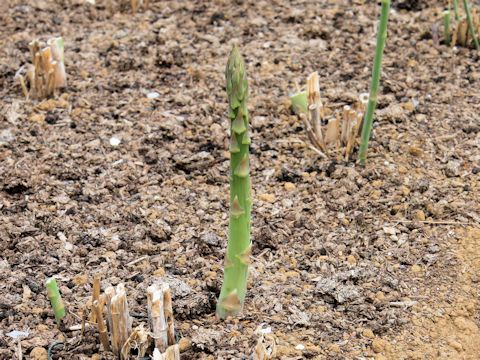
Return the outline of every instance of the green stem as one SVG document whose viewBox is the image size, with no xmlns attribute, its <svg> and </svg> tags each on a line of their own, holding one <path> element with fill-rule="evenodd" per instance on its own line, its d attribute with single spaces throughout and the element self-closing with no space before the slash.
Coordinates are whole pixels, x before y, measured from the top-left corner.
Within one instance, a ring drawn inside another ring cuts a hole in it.
<svg viewBox="0 0 480 360">
<path fill-rule="evenodd" d="M 445 43 L 448 47 L 450 44 L 450 12 L 451 11 L 447 10 L 443 12 L 444 31 L 444 37 Z"/>
<path fill-rule="evenodd" d="M 463 2 L 467 18 L 468 25 L 469 27 L 469 31 L 471 34 L 476 50 L 480 50 L 480 45 L 476 34 L 476 30 L 473 24 L 473 22 L 469 6 L 467 0 L 463 0 Z"/>
<path fill-rule="evenodd" d="M 307 113 L 308 105 L 308 101 L 306 91 L 302 91 L 290 96 L 291 104 L 294 113 L 298 114 Z"/>
<path fill-rule="evenodd" d="M 227 92 L 229 100 L 229 115 L 231 122 L 230 161 L 231 165 L 230 180 L 230 205 L 229 236 L 225 261 L 224 276 L 224 281 L 217 304 L 217 315 L 222 318 L 240 313 L 242 309 L 246 293 L 249 259 L 251 251 L 250 229 L 251 205 L 251 188 L 249 170 L 249 148 L 250 140 L 248 132 L 249 119 L 247 106 L 248 90 L 248 83 L 245 71 L 245 65 L 242 57 L 235 46 L 230 53 L 226 69 Z"/>
<path fill-rule="evenodd" d="M 376 49 L 373 69 L 372 74 L 370 93 L 367 109 L 362 127 L 361 142 L 359 154 L 359 160 L 361 165 L 365 165 L 369 139 L 371 134 L 373 119 L 373 115 L 376 107 L 381 69 L 382 60 L 387 32 L 387 28 L 390 5 L 390 0 L 382 0 L 382 4 L 379 28 L 378 29 Z"/>
<path fill-rule="evenodd" d="M 61 320 L 66 314 L 65 308 L 62 300 L 55 278 L 50 278 L 46 280 L 45 285 L 47 289 L 47 294 L 52 306 L 57 324 L 60 325 Z"/>
<path fill-rule="evenodd" d="M 458 0 L 453 0 L 454 11 L 455 15 L 455 19 L 457 22 L 460 21 L 460 17 L 458 7 Z"/>
</svg>

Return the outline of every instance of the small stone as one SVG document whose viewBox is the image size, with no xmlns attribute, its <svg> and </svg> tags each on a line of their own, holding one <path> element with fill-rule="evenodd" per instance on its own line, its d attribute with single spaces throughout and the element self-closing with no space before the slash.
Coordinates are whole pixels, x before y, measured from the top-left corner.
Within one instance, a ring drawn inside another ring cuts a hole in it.
<svg viewBox="0 0 480 360">
<path fill-rule="evenodd" d="M 215 233 L 211 232 L 207 232 L 201 236 L 201 240 L 208 245 L 213 246 L 218 246 L 219 244 L 220 239 L 219 238 Z"/>
<path fill-rule="evenodd" d="M 423 150 L 420 148 L 415 146 L 411 146 L 408 150 L 409 154 L 416 157 L 421 157 L 423 154 Z"/>
<path fill-rule="evenodd" d="M 421 210 L 416 210 L 414 213 L 414 219 L 420 221 L 425 221 L 426 217 L 424 212 Z"/>
<path fill-rule="evenodd" d="M 458 161 L 449 161 L 445 167 L 445 173 L 447 177 L 456 177 L 460 175 L 460 162 Z"/>
<path fill-rule="evenodd" d="M 100 360 L 102 359 L 101 355 L 97 353 L 98 354 L 93 354 L 91 358 L 91 360 Z"/>
<path fill-rule="evenodd" d="M 387 227 L 383 227 L 383 232 L 384 230 L 385 234 L 390 235 L 395 235 L 396 233 L 396 229 L 394 227 L 390 227 L 386 226 Z"/>
<path fill-rule="evenodd" d="M 362 331 L 362 335 L 367 338 L 372 339 L 374 339 L 374 334 L 372 330 L 367 328 Z"/>
<path fill-rule="evenodd" d="M 164 276 L 165 274 L 165 269 L 162 267 L 161 267 L 156 270 L 155 270 L 153 274 L 155 277 L 159 277 L 160 278 Z"/>
<path fill-rule="evenodd" d="M 382 291 L 378 291 L 375 295 L 375 299 L 379 302 L 383 302 L 385 299 L 385 295 Z"/>
<path fill-rule="evenodd" d="M 265 201 L 263 202 L 274 203 L 276 200 L 276 198 L 274 194 L 270 194 L 266 193 L 268 194 L 261 194 L 258 196 L 260 200 Z"/>
<path fill-rule="evenodd" d="M 448 345 L 454 349 L 459 352 L 463 351 L 463 347 L 462 344 L 454 340 L 450 340 L 448 344 L 450 344 Z"/>
<path fill-rule="evenodd" d="M 386 341 L 378 338 L 375 338 L 372 342 L 372 346 L 371 344 L 372 350 L 376 353 L 380 353 L 384 351 L 386 347 Z"/>
<path fill-rule="evenodd" d="M 412 264 L 411 271 L 416 274 L 417 274 L 421 272 L 422 270 L 420 266 L 416 264 L 414 264 L 413 266 Z"/>
<path fill-rule="evenodd" d="M 347 258 L 347 263 L 353 266 L 356 265 L 357 261 L 355 257 L 353 255 L 349 255 Z"/>
<path fill-rule="evenodd" d="M 402 192 L 403 196 L 408 196 L 410 194 L 410 190 L 409 188 L 405 186 L 401 186 L 400 191 Z"/>
<path fill-rule="evenodd" d="M 10 129 L 4 129 L 0 131 L 0 146 L 3 145 L 7 144 L 12 141 L 15 140 L 15 137 Z"/>
<path fill-rule="evenodd" d="M 38 123 L 43 123 L 45 120 L 45 115 L 43 114 L 33 113 L 29 118 L 30 121 Z"/>
<path fill-rule="evenodd" d="M 41 347 L 34 347 L 30 353 L 30 358 L 33 360 L 46 360 L 48 359 L 47 354 L 48 356 L 47 351 L 45 348 Z"/>
<path fill-rule="evenodd" d="M 284 184 L 284 188 L 288 191 L 292 191 L 296 189 L 296 185 L 295 184 L 290 182 L 287 182 Z"/>
<path fill-rule="evenodd" d="M 370 198 L 373 200 L 379 200 L 381 196 L 381 191 L 379 190 L 373 190 L 370 194 Z"/>
<path fill-rule="evenodd" d="M 190 349 L 192 345 L 192 341 L 190 339 L 182 337 L 183 338 L 180 338 L 178 345 L 179 343 L 180 352 L 184 352 L 189 349 Z"/>
<path fill-rule="evenodd" d="M 114 147 L 118 146 L 121 142 L 121 139 L 118 138 L 114 136 L 115 137 L 111 137 L 109 141 L 110 145 Z"/>
<path fill-rule="evenodd" d="M 340 353 L 341 351 L 341 349 L 339 345 L 335 344 L 330 344 L 329 346 L 329 350 L 336 353 Z"/>
<path fill-rule="evenodd" d="M 83 274 L 78 274 L 80 275 L 77 275 L 72 279 L 73 283 L 77 286 L 85 285 L 87 283 L 88 279 L 87 275 Z"/>
</svg>

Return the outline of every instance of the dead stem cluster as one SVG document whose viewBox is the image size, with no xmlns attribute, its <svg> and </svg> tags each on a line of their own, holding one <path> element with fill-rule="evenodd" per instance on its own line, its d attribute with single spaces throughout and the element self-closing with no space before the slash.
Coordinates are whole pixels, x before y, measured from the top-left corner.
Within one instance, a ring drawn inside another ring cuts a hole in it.
<svg viewBox="0 0 480 360">
<path fill-rule="evenodd" d="M 16 76 L 19 80 L 21 84 L 23 92 L 26 98 L 42 99 L 54 95 L 56 90 L 66 86 L 66 75 L 64 63 L 64 45 L 63 38 L 59 37 L 49 39 L 46 44 L 36 40 L 29 44 L 32 60 L 32 64 L 22 68 L 17 72 Z M 27 82 L 25 81 L 24 74 L 26 74 Z"/>
<path fill-rule="evenodd" d="M 311 73 L 307 80 L 307 92 L 308 108 L 306 116 L 302 116 L 310 142 L 321 156 L 325 157 L 330 154 L 348 160 L 358 140 L 361 131 L 362 121 L 368 99 L 368 94 L 361 94 L 357 103 L 351 107 L 347 105 L 340 109 L 333 110 L 322 103 L 320 92 L 318 72 Z"/>
<path fill-rule="evenodd" d="M 111 286 L 105 289 L 104 293 L 100 295 L 100 278 L 96 277 L 94 281 L 92 298 L 90 304 L 91 311 L 90 322 L 95 323 L 97 327 L 100 341 L 104 350 L 113 352 L 118 359 L 130 359 L 131 350 L 135 350 L 138 356 L 143 358 L 148 352 L 153 342 L 153 360 L 180 360 L 180 350 L 185 350 L 185 343 L 176 344 L 175 336 L 172 301 L 169 285 L 165 283 L 152 285 L 147 290 L 148 310 L 150 331 L 145 329 L 145 325 L 141 324 L 132 330 L 132 319 L 129 313 L 125 286 L 121 283 L 115 287 Z"/>
</svg>

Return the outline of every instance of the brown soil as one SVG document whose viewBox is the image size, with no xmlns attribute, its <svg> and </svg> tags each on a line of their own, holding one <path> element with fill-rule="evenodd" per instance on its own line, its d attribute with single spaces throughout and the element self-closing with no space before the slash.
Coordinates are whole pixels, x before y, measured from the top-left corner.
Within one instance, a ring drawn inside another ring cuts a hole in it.
<svg viewBox="0 0 480 360">
<path fill-rule="evenodd" d="M 91 294 L 93 274 L 103 274 L 102 287 L 125 282 L 135 325 L 145 321 L 146 288 L 161 277 L 171 283 L 178 334 L 193 341 L 184 359 L 249 359 L 260 336 L 256 329 L 270 327 L 277 342 L 277 356 L 283 359 L 479 359 L 479 253 L 480 93 L 479 52 L 463 48 L 452 50 L 432 40 L 432 25 L 440 19 L 443 2 L 397 1 L 392 7 L 377 114 L 367 167 L 321 159 L 307 147 L 303 124 L 290 112 L 286 95 L 311 72 L 318 69 L 324 98 L 329 104 L 344 105 L 368 89 L 378 13 L 377 2 L 356 0 L 323 2 L 285 1 L 154 1 L 148 11 L 130 15 L 127 2 L 112 15 L 101 0 L 94 6 L 83 0 L 13 0 L 0 4 L 0 359 L 18 358 L 19 345 L 6 334 L 14 330 L 28 330 L 29 336 L 20 342 L 25 359 L 36 346 L 44 347 L 64 336 L 69 348 L 55 351 L 54 359 L 89 359 L 101 351 L 95 330 L 88 327 L 83 341 L 79 331 L 66 330 L 63 336 L 56 328 L 42 283 L 55 274 L 69 311 L 65 327 L 80 324 L 80 313 Z M 251 91 L 253 214 L 253 264 L 243 317 L 220 322 L 214 317 L 215 301 L 220 289 L 228 219 L 227 108 L 223 76 L 227 55 L 233 43 L 238 43 L 246 59 Z M 25 100 L 13 75 L 29 58 L 28 44 L 32 39 L 60 35 L 65 38 L 68 89 L 58 98 L 43 102 Z M 117 147 L 110 144 L 112 136 L 122 140 Z M 160 95 L 153 100 L 146 96 L 153 90 Z"/>
</svg>

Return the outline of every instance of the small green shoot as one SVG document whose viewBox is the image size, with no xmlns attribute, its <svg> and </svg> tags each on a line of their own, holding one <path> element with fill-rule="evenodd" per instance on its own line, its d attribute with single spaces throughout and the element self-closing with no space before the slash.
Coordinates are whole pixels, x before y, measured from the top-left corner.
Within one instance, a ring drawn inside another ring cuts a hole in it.
<svg viewBox="0 0 480 360">
<path fill-rule="evenodd" d="M 374 111 L 375 111 L 379 87 L 382 60 L 387 34 L 388 19 L 390 8 L 390 0 L 381 0 L 382 5 L 380 19 L 380 24 L 378 29 L 376 49 L 369 97 L 367 109 L 362 127 L 360 151 L 359 152 L 359 161 L 362 166 L 365 165 L 368 147 L 368 143 L 370 138 L 372 128 Z"/>
<path fill-rule="evenodd" d="M 450 34 L 450 12 L 451 11 L 447 10 L 443 12 L 443 16 L 444 32 L 444 37 L 445 43 L 447 46 L 449 45 L 451 41 Z"/>
<path fill-rule="evenodd" d="M 46 280 L 45 285 L 47 289 L 48 299 L 49 299 L 54 312 L 55 320 L 56 318 L 57 325 L 60 325 L 62 318 L 65 317 L 66 313 L 65 307 L 63 302 L 57 285 L 56 281 L 53 277 Z"/>
<path fill-rule="evenodd" d="M 464 8 L 466 13 L 469 30 L 469 32 L 471 36 L 476 50 L 480 50 L 480 46 L 476 32 L 476 27 L 475 29 L 474 23 L 468 2 L 466 1 L 468 0 L 463 0 Z"/>
</svg>

